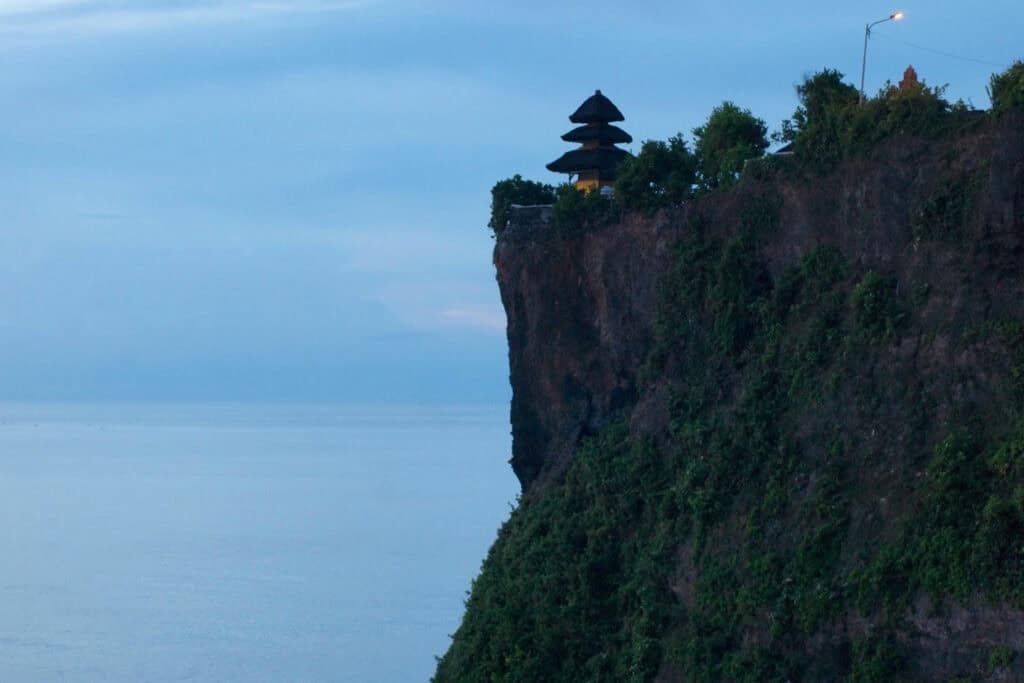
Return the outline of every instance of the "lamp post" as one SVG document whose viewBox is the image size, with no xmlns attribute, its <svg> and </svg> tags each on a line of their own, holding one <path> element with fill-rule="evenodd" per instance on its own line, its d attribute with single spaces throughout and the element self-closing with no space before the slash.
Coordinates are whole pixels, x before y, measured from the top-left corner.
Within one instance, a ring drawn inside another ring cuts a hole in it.
<svg viewBox="0 0 1024 683">
<path fill-rule="evenodd" d="M 859 102 L 862 104 L 865 98 L 865 85 L 866 61 L 868 42 L 871 32 L 873 26 L 890 21 L 900 21 L 904 16 L 903 11 L 896 11 L 887 18 L 870 23 L 866 25 L 864 43 L 864 47 L 862 65 L 862 70 Z"/>
</svg>

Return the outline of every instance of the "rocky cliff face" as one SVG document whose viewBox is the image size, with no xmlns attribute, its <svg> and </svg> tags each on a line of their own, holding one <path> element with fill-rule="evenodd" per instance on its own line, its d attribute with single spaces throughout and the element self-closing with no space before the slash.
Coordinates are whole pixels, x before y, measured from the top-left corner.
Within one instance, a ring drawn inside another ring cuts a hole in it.
<svg viewBox="0 0 1024 683">
<path fill-rule="evenodd" d="M 494 263 L 507 316 L 511 381 L 512 385 L 513 467 L 525 490 L 557 478 L 564 470 L 581 439 L 601 428 L 612 415 L 632 407 L 637 402 L 637 375 L 653 341 L 659 279 L 666 269 L 679 231 L 663 220 L 650 220 L 634 217 L 613 228 L 572 241 L 542 239 L 520 240 L 515 228 L 495 248 Z"/>
<path fill-rule="evenodd" d="M 656 217 L 635 216 L 569 240 L 513 225 L 496 244 L 494 262 L 506 312 L 512 388 L 513 467 L 524 488 L 523 502 L 502 530 L 470 597 L 465 620 L 438 671 L 438 680 L 846 680 L 1024 680 L 1024 114 L 981 123 L 942 141 L 895 138 L 869 156 L 820 175 L 785 167 Z"/>
<path fill-rule="evenodd" d="M 569 241 L 546 237 L 532 213 L 521 232 L 514 223 L 493 252 L 497 278 L 508 319 L 513 437 L 512 465 L 526 492 L 559 477 L 582 438 L 593 434 L 621 411 L 636 411 L 646 428 L 656 428 L 647 415 L 660 386 L 641 397 L 637 388 L 638 372 L 653 347 L 660 284 L 673 262 L 673 245 L 686 236 L 694 216 L 723 237 L 736 232 L 744 202 L 766 192 L 778 192 L 782 201 L 778 232 L 762 247 L 766 264 L 774 279 L 821 245 L 835 245 L 861 273 L 872 269 L 894 279 L 901 295 L 924 297 L 920 327 L 935 328 L 935 335 L 908 334 L 890 351 L 923 379 L 969 366 L 983 376 L 948 388 L 982 402 L 996 400 L 991 374 L 977 366 L 977 353 L 957 351 L 956 337 L 970 323 L 1024 317 L 1021 306 L 1024 293 L 1024 128 L 1019 117 L 1007 117 L 1001 125 L 983 129 L 942 147 L 919 140 L 897 140 L 868 159 L 850 164 L 826 177 L 793 179 L 774 186 L 750 181 L 736 193 L 711 198 L 672 215 L 626 216 L 622 223 Z"/>
</svg>

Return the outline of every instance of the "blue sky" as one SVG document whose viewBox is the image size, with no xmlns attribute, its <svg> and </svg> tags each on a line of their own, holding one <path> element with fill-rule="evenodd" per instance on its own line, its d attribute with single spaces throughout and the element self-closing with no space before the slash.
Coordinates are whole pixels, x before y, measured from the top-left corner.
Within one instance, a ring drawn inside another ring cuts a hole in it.
<svg viewBox="0 0 1024 683">
<path fill-rule="evenodd" d="M 597 87 L 613 98 L 628 118 L 624 125 L 638 141 L 689 132 L 723 99 L 732 99 L 776 127 L 795 107 L 794 85 L 807 73 L 829 65 L 858 80 L 864 24 L 898 8 L 886 3 L 644 2 L 413 2 L 406 0 L 185 0 L 0 0 L 0 399 L 160 399 L 480 401 L 508 397 L 504 320 L 493 276 L 486 226 L 491 185 L 515 173 L 555 183 L 543 165 L 563 153 L 568 114 Z M 949 83 L 948 95 L 988 107 L 985 86 L 995 66 L 938 54 L 926 48 L 999 65 L 1024 55 L 1019 43 L 1024 7 L 1020 2 L 915 2 L 904 3 L 905 21 L 878 27 L 870 49 L 868 88 L 874 90 L 912 63 L 930 84 Z"/>
</svg>

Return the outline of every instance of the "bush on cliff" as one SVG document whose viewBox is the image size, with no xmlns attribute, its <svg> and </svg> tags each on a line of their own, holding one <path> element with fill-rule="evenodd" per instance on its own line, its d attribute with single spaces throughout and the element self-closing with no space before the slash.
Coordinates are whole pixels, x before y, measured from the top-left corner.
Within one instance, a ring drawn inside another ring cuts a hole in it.
<svg viewBox="0 0 1024 683">
<path fill-rule="evenodd" d="M 896 134 L 906 134 L 930 137 L 942 132 L 953 106 L 945 99 L 945 86 L 932 87 L 921 81 L 899 88 L 887 82 L 876 97 L 868 99 L 863 106 L 854 109 L 850 115 L 851 123 L 846 144 L 848 156 L 865 151 L 884 139 Z"/>
<path fill-rule="evenodd" d="M 858 104 L 859 94 L 856 88 L 844 82 L 842 72 L 827 68 L 806 78 L 796 89 L 800 103 L 792 118 L 783 122 L 780 140 L 793 143 L 795 154 L 800 158 L 826 160 L 837 160 L 843 156 L 842 143 L 843 133 L 848 125 L 847 112 Z"/>
<path fill-rule="evenodd" d="M 692 196 L 697 176 L 698 160 L 682 136 L 678 134 L 667 141 L 648 140 L 643 143 L 639 155 L 623 160 L 618 166 L 615 184 L 615 200 L 623 209 L 651 214 L 664 207 L 683 203 Z"/>
<path fill-rule="evenodd" d="M 988 90 L 993 112 L 1000 113 L 1012 108 L 1024 108 L 1024 61 L 1017 60 L 1012 66 L 1002 73 L 992 75 Z"/>
<path fill-rule="evenodd" d="M 699 185 L 706 190 L 731 187 L 737 182 L 746 162 L 763 155 L 768 146 L 767 127 L 764 121 L 755 117 L 748 109 L 741 109 L 729 100 L 714 109 L 704 125 L 694 129 L 695 151 L 698 165 Z"/>
<path fill-rule="evenodd" d="M 614 201 L 597 191 L 583 191 L 576 189 L 573 184 L 566 183 L 557 187 L 553 213 L 553 226 L 557 235 L 563 238 L 571 238 L 582 234 L 588 230 L 608 224 L 616 218 L 618 214 Z"/>
<path fill-rule="evenodd" d="M 887 83 L 876 96 L 859 103 L 859 90 L 844 81 L 842 72 L 826 69 L 805 79 L 796 89 L 800 104 L 791 119 L 783 122 L 779 140 L 793 143 L 795 156 L 803 163 L 818 166 L 830 166 L 842 160 L 866 153 L 887 138 L 899 134 L 933 137 L 948 129 L 951 122 L 949 115 L 955 108 L 944 97 L 945 87 L 931 87 L 924 83 L 909 83 L 900 88 Z M 967 106 L 960 103 L 955 109 L 964 110 Z"/>
<path fill-rule="evenodd" d="M 526 205 L 553 204 L 556 198 L 555 189 L 550 185 L 534 181 L 526 180 L 517 174 L 511 178 L 500 181 L 492 188 L 491 218 L 488 225 L 495 235 L 500 235 L 507 225 L 512 204 Z"/>
</svg>

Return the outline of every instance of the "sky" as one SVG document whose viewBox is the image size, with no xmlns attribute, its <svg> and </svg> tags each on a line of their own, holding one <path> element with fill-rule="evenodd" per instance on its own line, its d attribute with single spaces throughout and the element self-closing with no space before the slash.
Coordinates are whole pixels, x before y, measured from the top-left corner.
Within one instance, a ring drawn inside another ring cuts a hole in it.
<svg viewBox="0 0 1024 683">
<path fill-rule="evenodd" d="M 491 263 L 492 240 L 486 228 L 492 184 L 514 174 L 557 183 L 544 166 L 568 148 L 558 137 L 572 127 L 566 117 L 597 87 L 617 103 L 636 142 L 692 132 L 722 100 L 734 100 L 776 128 L 796 107 L 794 85 L 823 66 L 837 68 L 858 83 L 865 24 L 903 9 L 906 19 L 876 27 L 869 48 L 867 88 L 873 92 L 912 64 L 929 85 L 949 84 L 947 95 L 986 109 L 988 76 L 1023 55 L 1024 2 L 1003 0 L 983 3 L 914 0 L 898 6 L 877 2 L 606 2 L 339 0 L 0 0 L 0 400 L 158 400 L 479 402 L 507 400 L 509 395 L 505 322 Z"/>
</svg>

